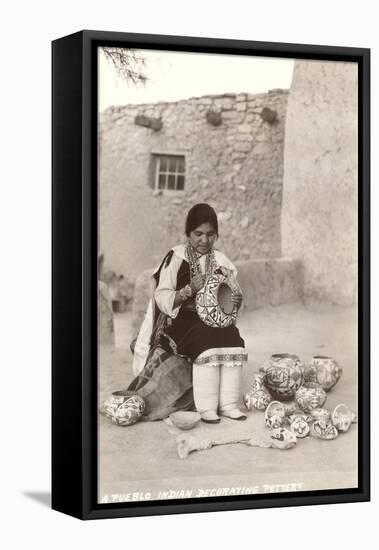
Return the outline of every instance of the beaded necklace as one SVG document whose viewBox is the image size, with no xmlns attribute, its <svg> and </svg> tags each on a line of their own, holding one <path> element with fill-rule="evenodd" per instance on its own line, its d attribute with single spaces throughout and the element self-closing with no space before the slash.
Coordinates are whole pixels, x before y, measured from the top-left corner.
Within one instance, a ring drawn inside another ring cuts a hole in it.
<svg viewBox="0 0 379 550">
<path fill-rule="evenodd" d="M 190 271 L 191 279 L 195 276 L 202 273 L 200 266 L 199 258 L 196 252 L 188 242 L 186 249 L 186 255 L 188 259 L 190 267 Z M 213 249 L 208 253 L 206 254 L 205 267 L 205 275 L 207 279 L 214 271 L 216 265 L 214 253 Z"/>
</svg>

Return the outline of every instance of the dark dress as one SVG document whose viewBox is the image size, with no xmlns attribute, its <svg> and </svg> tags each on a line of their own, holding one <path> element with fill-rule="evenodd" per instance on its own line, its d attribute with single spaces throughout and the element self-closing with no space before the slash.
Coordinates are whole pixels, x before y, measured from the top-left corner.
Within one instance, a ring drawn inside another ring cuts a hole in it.
<svg viewBox="0 0 379 550">
<path fill-rule="evenodd" d="M 194 410 L 192 383 L 192 364 L 199 355 L 208 349 L 223 348 L 244 347 L 244 341 L 241 337 L 236 326 L 232 325 L 226 328 L 215 328 L 205 325 L 200 319 L 196 311 L 194 299 L 187 301 L 182 305 L 176 318 L 172 319 L 163 314 L 155 302 L 153 328 L 151 340 L 151 347 L 144 368 L 128 387 L 128 391 L 134 391 L 144 398 L 147 405 L 143 420 L 155 420 L 164 418 L 176 410 Z M 190 282 L 190 268 L 187 260 L 182 260 L 177 276 L 175 289 L 179 290 Z M 169 266 L 174 252 L 170 251 L 164 259 L 154 275 L 155 280 L 158 287 L 161 269 Z"/>
<path fill-rule="evenodd" d="M 172 338 L 176 345 L 177 353 L 189 357 L 192 363 L 200 354 L 209 349 L 230 347 L 244 347 L 244 340 L 242 339 L 236 326 L 233 324 L 225 328 L 216 328 L 205 325 L 196 312 L 194 299 L 189 299 L 181 307 L 177 316 L 165 330 L 166 334 Z M 188 262 L 183 260 L 178 272 L 177 283 L 177 290 L 190 283 L 190 270 Z M 216 270 L 216 273 L 221 272 Z"/>
</svg>

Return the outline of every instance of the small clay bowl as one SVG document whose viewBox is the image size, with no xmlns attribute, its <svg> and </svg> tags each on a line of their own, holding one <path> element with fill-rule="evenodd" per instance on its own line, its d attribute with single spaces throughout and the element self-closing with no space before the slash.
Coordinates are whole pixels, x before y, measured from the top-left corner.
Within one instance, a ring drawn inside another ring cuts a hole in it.
<svg viewBox="0 0 379 550">
<path fill-rule="evenodd" d="M 168 415 L 174 425 L 178 428 L 182 430 L 189 430 L 193 428 L 197 425 L 201 418 L 200 414 L 198 412 L 186 411 L 178 411 Z"/>
</svg>

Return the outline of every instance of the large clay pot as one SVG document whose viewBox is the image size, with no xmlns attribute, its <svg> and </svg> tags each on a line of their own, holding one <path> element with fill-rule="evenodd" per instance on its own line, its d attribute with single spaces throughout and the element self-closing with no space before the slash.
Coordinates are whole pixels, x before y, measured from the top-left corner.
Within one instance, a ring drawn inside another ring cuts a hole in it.
<svg viewBox="0 0 379 550">
<path fill-rule="evenodd" d="M 295 399 L 300 409 L 306 412 L 311 413 L 313 409 L 322 408 L 326 401 L 327 397 L 325 392 L 320 385 L 316 383 L 307 382 L 297 390 L 295 395 Z"/>
<path fill-rule="evenodd" d="M 304 371 L 304 367 L 298 356 L 290 354 L 283 353 L 272 355 L 269 361 L 265 364 L 260 369 L 265 375 L 264 383 L 274 399 L 287 401 L 293 399 L 296 391 L 300 388 L 304 381 L 303 375 Z"/>
<path fill-rule="evenodd" d="M 200 318 L 206 325 L 217 328 L 225 328 L 231 325 L 236 320 L 238 311 L 237 306 L 233 305 L 232 298 L 233 290 L 229 285 L 227 281 L 227 277 L 221 274 L 213 274 L 208 278 L 204 287 L 197 292 L 196 297 L 196 309 Z"/>
<path fill-rule="evenodd" d="M 325 391 L 330 391 L 338 382 L 342 374 L 342 367 L 333 358 L 326 356 L 314 356 L 311 361 L 311 363 L 306 367 L 305 376 L 306 381 L 313 382 L 320 384 Z"/>
</svg>

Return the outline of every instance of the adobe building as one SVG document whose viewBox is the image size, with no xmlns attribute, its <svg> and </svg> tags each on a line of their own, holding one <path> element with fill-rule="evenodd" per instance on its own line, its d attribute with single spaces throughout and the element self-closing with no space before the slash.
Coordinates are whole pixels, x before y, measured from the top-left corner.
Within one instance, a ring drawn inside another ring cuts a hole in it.
<svg viewBox="0 0 379 550">
<path fill-rule="evenodd" d="M 357 160 L 357 69 L 354 63 L 296 60 L 290 92 L 279 89 L 262 94 L 232 94 L 198 97 L 171 103 L 110 107 L 101 113 L 99 131 L 99 252 L 104 253 L 106 266 L 136 282 L 133 305 L 134 327 L 137 331 L 149 298 L 149 279 L 152 267 L 157 265 L 171 247 L 184 240 L 184 222 L 189 208 L 198 202 L 208 202 L 216 209 L 219 219 L 220 238 L 217 245 L 237 264 L 246 310 L 289 302 L 316 300 L 346 306 L 357 304 L 357 230 L 358 179 Z"/>
<path fill-rule="evenodd" d="M 220 236 L 217 246 L 234 261 L 261 258 L 276 258 L 281 256 L 280 220 L 282 199 L 284 134 L 288 91 L 279 89 L 261 94 L 232 94 L 198 97 L 176 102 L 110 107 L 101 113 L 99 131 L 99 252 L 104 253 L 106 266 L 132 280 L 147 268 L 157 265 L 171 247 L 183 241 L 185 217 L 190 207 L 199 202 L 207 202 L 214 207 L 219 216 Z"/>
<path fill-rule="evenodd" d="M 298 258 L 304 267 L 304 299 L 332 303 L 342 306 L 357 304 L 358 280 L 358 195 L 360 182 L 358 178 L 358 68 L 356 63 L 309 61 L 299 60 L 295 63 L 287 111 L 284 165 L 282 220 L 282 253 L 286 256 Z"/>
</svg>

